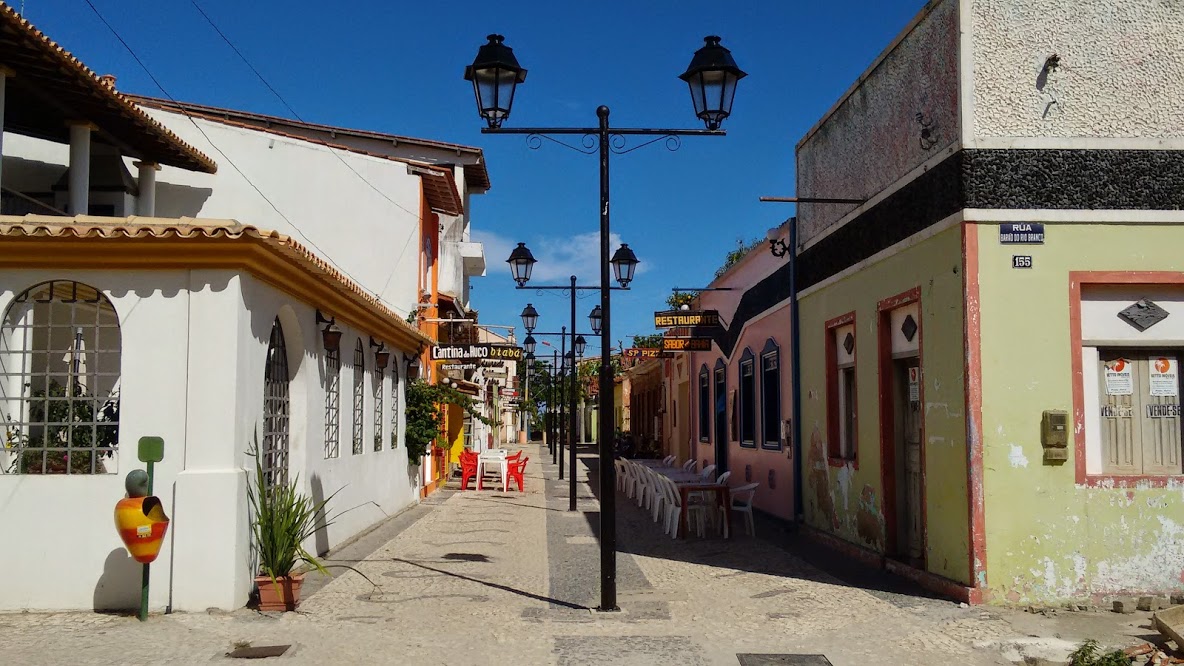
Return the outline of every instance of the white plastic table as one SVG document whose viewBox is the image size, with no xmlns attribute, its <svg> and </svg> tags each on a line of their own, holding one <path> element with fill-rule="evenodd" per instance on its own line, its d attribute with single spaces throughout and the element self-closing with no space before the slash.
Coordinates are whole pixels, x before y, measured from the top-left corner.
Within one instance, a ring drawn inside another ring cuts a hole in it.
<svg viewBox="0 0 1184 666">
<path fill-rule="evenodd" d="M 507 452 L 503 449 L 490 449 L 479 454 L 477 467 L 478 489 L 481 489 L 483 479 L 486 466 L 497 466 L 500 470 L 500 475 L 502 483 L 502 492 L 506 492 L 508 485 L 508 477 Z"/>
</svg>

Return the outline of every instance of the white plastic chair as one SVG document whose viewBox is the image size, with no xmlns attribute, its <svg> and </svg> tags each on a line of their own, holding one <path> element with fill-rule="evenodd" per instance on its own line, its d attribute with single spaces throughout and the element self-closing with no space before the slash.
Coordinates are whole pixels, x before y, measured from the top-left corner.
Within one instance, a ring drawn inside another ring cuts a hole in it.
<svg viewBox="0 0 1184 666">
<path fill-rule="evenodd" d="M 623 491 L 627 498 L 633 499 L 636 495 L 637 489 L 637 465 L 628 460 L 624 460 Z"/>
<path fill-rule="evenodd" d="M 616 481 L 616 490 L 619 492 L 623 492 L 626 486 L 627 478 L 626 463 L 624 459 L 618 459 L 614 461 Z"/>
<path fill-rule="evenodd" d="M 682 465 L 682 469 L 689 472 L 694 470 L 695 465 L 696 461 L 692 458 Z"/>
<path fill-rule="evenodd" d="M 700 475 L 703 481 L 710 482 L 713 476 L 714 476 L 714 472 L 717 466 L 713 464 L 704 468 Z"/>
<path fill-rule="evenodd" d="M 729 478 L 732 472 L 730 471 L 726 471 L 720 475 L 717 480 L 717 484 L 726 485 Z"/>
<path fill-rule="evenodd" d="M 672 539 L 677 538 L 678 532 L 680 526 L 681 500 L 678 490 L 674 482 L 662 476 L 661 481 L 666 496 L 665 527 L 664 532 L 669 533 Z"/>
<path fill-rule="evenodd" d="M 676 455 L 670 455 L 662 459 L 662 465 L 666 467 L 673 467 L 677 459 Z"/>
<path fill-rule="evenodd" d="M 752 510 L 752 505 L 756 490 L 760 483 L 749 483 L 731 490 L 731 503 L 730 510 L 743 513 L 745 514 L 746 532 L 751 536 L 755 536 L 755 531 L 754 520 Z M 727 524 L 727 517 L 725 516 L 725 527 Z"/>
</svg>

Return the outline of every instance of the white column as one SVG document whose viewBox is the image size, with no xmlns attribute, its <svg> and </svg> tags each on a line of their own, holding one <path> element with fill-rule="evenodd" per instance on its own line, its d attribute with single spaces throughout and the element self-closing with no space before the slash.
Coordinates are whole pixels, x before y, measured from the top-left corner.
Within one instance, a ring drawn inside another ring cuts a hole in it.
<svg viewBox="0 0 1184 666">
<path fill-rule="evenodd" d="M 2 177 L 3 155 L 3 139 L 4 113 L 6 89 L 6 79 L 14 74 L 11 70 L 0 64 L 0 184 L 3 183 Z"/>
<path fill-rule="evenodd" d="M 156 186 L 156 172 L 160 170 L 160 166 L 154 163 L 138 161 L 133 164 L 138 167 L 138 186 L 139 192 L 136 209 L 139 216 L 155 217 Z"/>
<path fill-rule="evenodd" d="M 69 200 L 69 214 L 74 215 L 87 215 L 89 210 L 89 189 L 90 149 L 91 133 L 94 127 L 89 122 L 71 123 L 70 129 Z"/>
</svg>

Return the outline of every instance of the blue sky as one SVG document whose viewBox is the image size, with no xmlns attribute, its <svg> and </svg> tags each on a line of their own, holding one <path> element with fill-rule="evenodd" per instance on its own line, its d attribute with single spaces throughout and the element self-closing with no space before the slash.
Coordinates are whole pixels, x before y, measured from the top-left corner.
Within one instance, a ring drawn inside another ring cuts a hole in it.
<svg viewBox="0 0 1184 666">
<path fill-rule="evenodd" d="M 560 283 L 574 273 L 583 285 L 598 283 L 598 160 L 550 144 L 531 151 L 522 136 L 482 136 L 471 89 L 461 74 L 489 33 L 500 32 L 529 73 L 506 126 L 594 126 L 596 106 L 609 105 L 616 126 L 698 128 L 685 83 L 677 79 L 706 34 L 719 34 L 747 76 L 740 84 L 725 138 L 687 138 L 676 153 L 656 144 L 612 160 L 612 232 L 633 248 L 642 262 L 631 292 L 613 292 L 613 338 L 629 343 L 629 335 L 653 333 L 652 314 L 675 287 L 704 287 L 737 241 L 758 237 L 794 213 L 791 205 L 758 203 L 759 195 L 794 195 L 794 145 L 924 5 L 923 0 L 743 1 L 732 3 L 681 0 L 587 3 L 559 2 L 311 2 L 304 0 L 198 0 L 199 4 L 305 120 L 475 145 L 484 148 L 493 186 L 488 194 L 472 198 L 473 233 L 486 244 L 487 276 L 473 280 L 472 302 L 484 323 L 520 326 L 519 313 L 528 300 L 540 311 L 540 330 L 556 330 L 568 320 L 568 298 L 561 292 L 515 291 L 505 260 L 514 242 L 525 241 L 540 261 L 534 272 L 537 283 Z M 188 1 L 139 2 L 92 0 L 176 99 L 285 116 L 288 111 L 232 52 Z M 121 91 L 160 96 L 160 91 L 82 0 L 10 0 L 38 27 L 99 73 L 115 73 Z M 586 329 L 586 315 L 599 297 L 585 291 L 576 305 L 580 328 Z M 588 354 L 600 348 L 590 339 Z"/>
</svg>

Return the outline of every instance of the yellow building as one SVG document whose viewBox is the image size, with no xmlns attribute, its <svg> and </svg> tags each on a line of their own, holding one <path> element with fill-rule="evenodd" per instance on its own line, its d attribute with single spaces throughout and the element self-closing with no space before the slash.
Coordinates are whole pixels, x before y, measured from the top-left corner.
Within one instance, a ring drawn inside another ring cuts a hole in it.
<svg viewBox="0 0 1184 666">
<path fill-rule="evenodd" d="M 1184 16 L 1158 14 L 1151 0 L 1124 3 L 1132 22 L 1092 22 L 1092 9 L 1047 2 L 1039 13 L 999 11 L 999 0 L 934 0 L 797 145 L 797 196 L 830 201 L 800 204 L 793 226 L 800 329 L 799 421 L 796 426 L 805 525 L 812 535 L 850 554 L 970 602 L 1020 603 L 1099 602 L 1118 594 L 1179 592 L 1184 586 L 1184 469 L 1181 465 L 1180 360 L 1184 344 L 1184 123 L 1175 104 L 1130 105 L 1148 90 L 1178 98 L 1184 76 L 1177 45 L 1148 35 L 1139 25 L 1184 35 Z M 1129 76 L 1124 63 L 1135 57 L 1160 64 L 1144 78 Z"/>
</svg>

